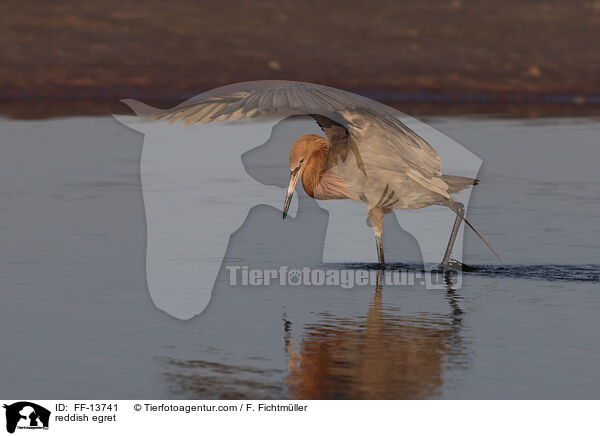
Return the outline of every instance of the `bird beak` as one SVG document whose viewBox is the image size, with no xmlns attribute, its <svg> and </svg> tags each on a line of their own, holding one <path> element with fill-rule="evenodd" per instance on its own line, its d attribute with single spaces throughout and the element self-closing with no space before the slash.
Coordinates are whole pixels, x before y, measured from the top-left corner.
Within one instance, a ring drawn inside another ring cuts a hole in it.
<svg viewBox="0 0 600 436">
<path fill-rule="evenodd" d="M 300 166 L 291 172 L 290 179 L 285 199 L 284 203 L 283 212 L 283 220 L 288 216 L 287 215 L 291 202 L 296 187 L 301 175 Z"/>
</svg>

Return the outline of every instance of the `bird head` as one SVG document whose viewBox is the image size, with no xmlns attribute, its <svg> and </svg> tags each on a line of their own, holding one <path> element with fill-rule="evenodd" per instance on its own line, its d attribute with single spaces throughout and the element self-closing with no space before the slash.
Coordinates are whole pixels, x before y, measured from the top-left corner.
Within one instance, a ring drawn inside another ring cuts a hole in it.
<svg viewBox="0 0 600 436">
<path fill-rule="evenodd" d="M 296 186 L 301 177 L 303 172 L 305 168 L 305 160 L 304 156 L 291 154 L 290 157 L 290 178 L 288 186 L 284 203 L 283 214 L 283 219 L 285 219 L 287 215 Z"/>
<path fill-rule="evenodd" d="M 326 152 L 328 143 L 325 139 L 317 135 L 311 134 L 301 136 L 296 140 L 291 149 L 290 156 L 290 178 L 284 204 L 283 215 L 283 219 L 286 218 L 293 194 L 297 184 L 307 167 L 308 162 L 314 157 L 316 152 Z M 312 169 L 315 169 L 313 165 Z"/>
</svg>

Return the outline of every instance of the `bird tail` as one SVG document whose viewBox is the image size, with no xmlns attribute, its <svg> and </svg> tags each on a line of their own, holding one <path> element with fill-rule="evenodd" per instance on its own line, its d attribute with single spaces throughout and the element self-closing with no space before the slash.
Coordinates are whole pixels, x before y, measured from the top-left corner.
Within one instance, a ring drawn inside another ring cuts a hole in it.
<svg viewBox="0 0 600 436">
<path fill-rule="evenodd" d="M 464 213 L 464 207 L 459 203 L 453 201 L 447 206 L 456 213 L 468 226 L 483 242 L 492 252 L 500 262 L 503 262 L 501 258 L 491 246 L 469 221 L 465 218 Z"/>
<path fill-rule="evenodd" d="M 456 193 L 461 191 L 471 186 L 479 184 L 479 180 L 462 176 L 448 175 L 445 174 L 441 177 L 448 186 L 448 192 L 452 194 L 452 193 Z"/>
</svg>

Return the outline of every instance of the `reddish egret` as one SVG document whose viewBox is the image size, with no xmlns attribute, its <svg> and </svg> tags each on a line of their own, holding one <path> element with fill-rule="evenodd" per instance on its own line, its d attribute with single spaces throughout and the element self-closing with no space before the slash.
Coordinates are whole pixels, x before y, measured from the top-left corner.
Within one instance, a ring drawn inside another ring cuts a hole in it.
<svg viewBox="0 0 600 436">
<path fill-rule="evenodd" d="M 384 215 L 395 209 L 418 209 L 433 205 L 443 205 L 454 211 L 456 217 L 447 247 L 441 263 L 444 268 L 451 267 L 450 256 L 462 220 L 475 232 L 497 257 L 495 251 L 465 218 L 463 205 L 449 196 L 477 183 L 476 179 L 441 174 L 441 160 L 437 152 L 424 140 L 398 119 L 400 113 L 389 107 L 361 96 L 333 88 L 309 83 L 273 81 L 243 83 L 214 90 L 174 108 L 149 116 L 150 120 L 167 120 L 171 123 L 183 121 L 184 125 L 198 124 L 260 116 L 277 116 L 308 115 L 315 119 L 328 139 L 315 135 L 304 135 L 293 144 L 290 155 L 290 179 L 284 203 L 283 215 L 285 219 L 296 186 L 300 178 L 306 194 L 318 200 L 352 199 L 366 204 L 368 216 L 375 235 L 379 265 L 384 265 L 382 233 Z"/>
</svg>

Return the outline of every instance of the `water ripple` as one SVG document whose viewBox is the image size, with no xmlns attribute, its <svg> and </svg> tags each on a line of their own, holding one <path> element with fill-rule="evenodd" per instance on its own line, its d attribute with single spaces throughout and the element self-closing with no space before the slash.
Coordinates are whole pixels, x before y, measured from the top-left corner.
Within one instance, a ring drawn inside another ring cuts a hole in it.
<svg viewBox="0 0 600 436">
<path fill-rule="evenodd" d="M 542 264 L 540 265 L 472 265 L 466 266 L 462 271 L 472 274 L 485 276 L 530 279 L 538 279 L 552 281 L 568 281 L 591 282 L 600 282 L 600 265 L 568 265 Z"/>
</svg>

